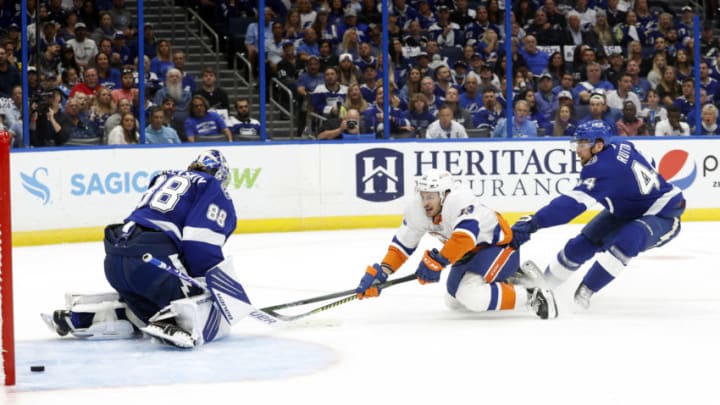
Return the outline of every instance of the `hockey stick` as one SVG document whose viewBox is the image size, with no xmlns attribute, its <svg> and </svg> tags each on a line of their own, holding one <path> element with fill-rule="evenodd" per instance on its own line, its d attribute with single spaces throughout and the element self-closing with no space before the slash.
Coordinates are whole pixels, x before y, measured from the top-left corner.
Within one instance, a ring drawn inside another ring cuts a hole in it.
<svg viewBox="0 0 720 405">
<path fill-rule="evenodd" d="M 342 301 L 347 302 L 351 300 L 344 301 L 350 297 L 346 297 L 351 295 L 355 296 L 356 292 L 356 289 L 352 289 L 334 293 L 296 301 L 262 308 L 262 310 L 271 312 L 276 310 L 290 308 L 328 300 L 341 297 L 345 297 Z M 384 282 L 376 286 L 382 289 L 398 284 L 417 279 L 417 277 L 414 273 L 406 276 Z"/>
</svg>

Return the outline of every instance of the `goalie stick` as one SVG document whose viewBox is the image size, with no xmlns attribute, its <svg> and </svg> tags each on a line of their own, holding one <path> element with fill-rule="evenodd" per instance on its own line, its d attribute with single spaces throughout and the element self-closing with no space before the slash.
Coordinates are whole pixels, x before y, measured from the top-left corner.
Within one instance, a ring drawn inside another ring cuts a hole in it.
<svg viewBox="0 0 720 405">
<path fill-rule="evenodd" d="M 207 285 L 203 284 L 186 274 L 147 253 L 143 256 L 143 260 L 205 291 L 209 291 L 215 298 L 221 312 L 228 321 L 235 318 L 232 313 L 226 313 L 228 307 L 223 305 L 223 294 L 229 294 L 246 303 L 252 309 L 249 315 L 255 319 L 267 324 L 273 324 L 279 321 L 290 322 L 327 310 L 357 299 L 357 296 L 354 289 L 334 293 L 258 309 L 253 307 L 242 286 L 225 273 L 215 267 L 206 273 Z M 340 297 L 344 297 L 338 300 L 296 315 L 283 315 L 275 311 L 279 310 L 324 301 Z M 378 285 L 381 289 L 416 279 L 414 273 L 400 278 L 387 281 Z"/>
</svg>

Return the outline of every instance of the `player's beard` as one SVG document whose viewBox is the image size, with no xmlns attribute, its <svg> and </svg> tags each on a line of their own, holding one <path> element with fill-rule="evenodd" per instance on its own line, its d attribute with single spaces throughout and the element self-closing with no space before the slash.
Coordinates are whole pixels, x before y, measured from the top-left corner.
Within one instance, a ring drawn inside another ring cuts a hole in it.
<svg viewBox="0 0 720 405">
<path fill-rule="evenodd" d="M 183 97 L 183 93 L 182 84 L 170 85 L 172 84 L 166 84 L 167 92 L 169 96 L 177 102 L 178 102 L 182 101 Z"/>
</svg>

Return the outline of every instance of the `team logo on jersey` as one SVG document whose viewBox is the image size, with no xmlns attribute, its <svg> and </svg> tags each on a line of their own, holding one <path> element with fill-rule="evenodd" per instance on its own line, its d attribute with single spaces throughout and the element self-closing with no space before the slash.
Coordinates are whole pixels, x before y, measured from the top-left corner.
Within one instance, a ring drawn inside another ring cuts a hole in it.
<svg viewBox="0 0 720 405">
<path fill-rule="evenodd" d="M 377 148 L 364 151 L 356 155 L 356 195 L 360 198 L 368 201 L 379 202 L 391 201 L 404 195 L 403 154 L 395 150 L 384 148 Z"/>
<path fill-rule="evenodd" d="M 40 199 L 45 206 L 50 202 L 50 195 L 51 195 L 49 187 L 42 182 L 38 177 L 41 173 L 45 178 L 48 174 L 48 169 L 44 167 L 39 167 L 33 171 L 32 175 L 20 172 L 23 188 L 33 195 Z"/>
<path fill-rule="evenodd" d="M 668 152 L 662 156 L 658 165 L 658 172 L 662 175 L 664 179 L 682 190 L 689 188 L 695 180 L 697 173 L 697 166 L 695 162 L 690 159 L 687 151 L 675 149 Z"/>
</svg>

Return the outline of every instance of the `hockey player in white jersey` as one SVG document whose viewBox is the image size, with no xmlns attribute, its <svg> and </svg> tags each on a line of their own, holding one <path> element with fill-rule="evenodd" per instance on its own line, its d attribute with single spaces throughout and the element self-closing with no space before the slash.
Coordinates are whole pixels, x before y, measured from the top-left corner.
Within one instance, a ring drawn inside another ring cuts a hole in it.
<svg viewBox="0 0 720 405">
<path fill-rule="evenodd" d="M 519 269 L 519 252 L 507 245 L 512 239 L 512 232 L 506 220 L 498 213 L 485 206 L 468 189 L 454 188 L 454 180 L 447 171 L 433 169 L 427 171 L 417 182 L 416 191 L 406 207 L 402 224 L 394 236 L 382 261 L 368 267 L 356 290 L 359 299 L 380 295 L 378 284 L 385 282 L 390 274 L 398 270 L 415 251 L 422 237 L 427 233 L 439 239 L 443 244 L 442 250 L 426 250 L 415 273 L 420 284 L 439 282 L 443 268 L 451 266 L 447 281 L 447 293 L 446 300 L 450 308 L 458 310 L 469 310 L 474 312 L 525 309 L 530 309 L 543 319 L 557 317 L 557 308 L 552 291 L 536 288 L 528 288 L 507 282 Z"/>
</svg>

